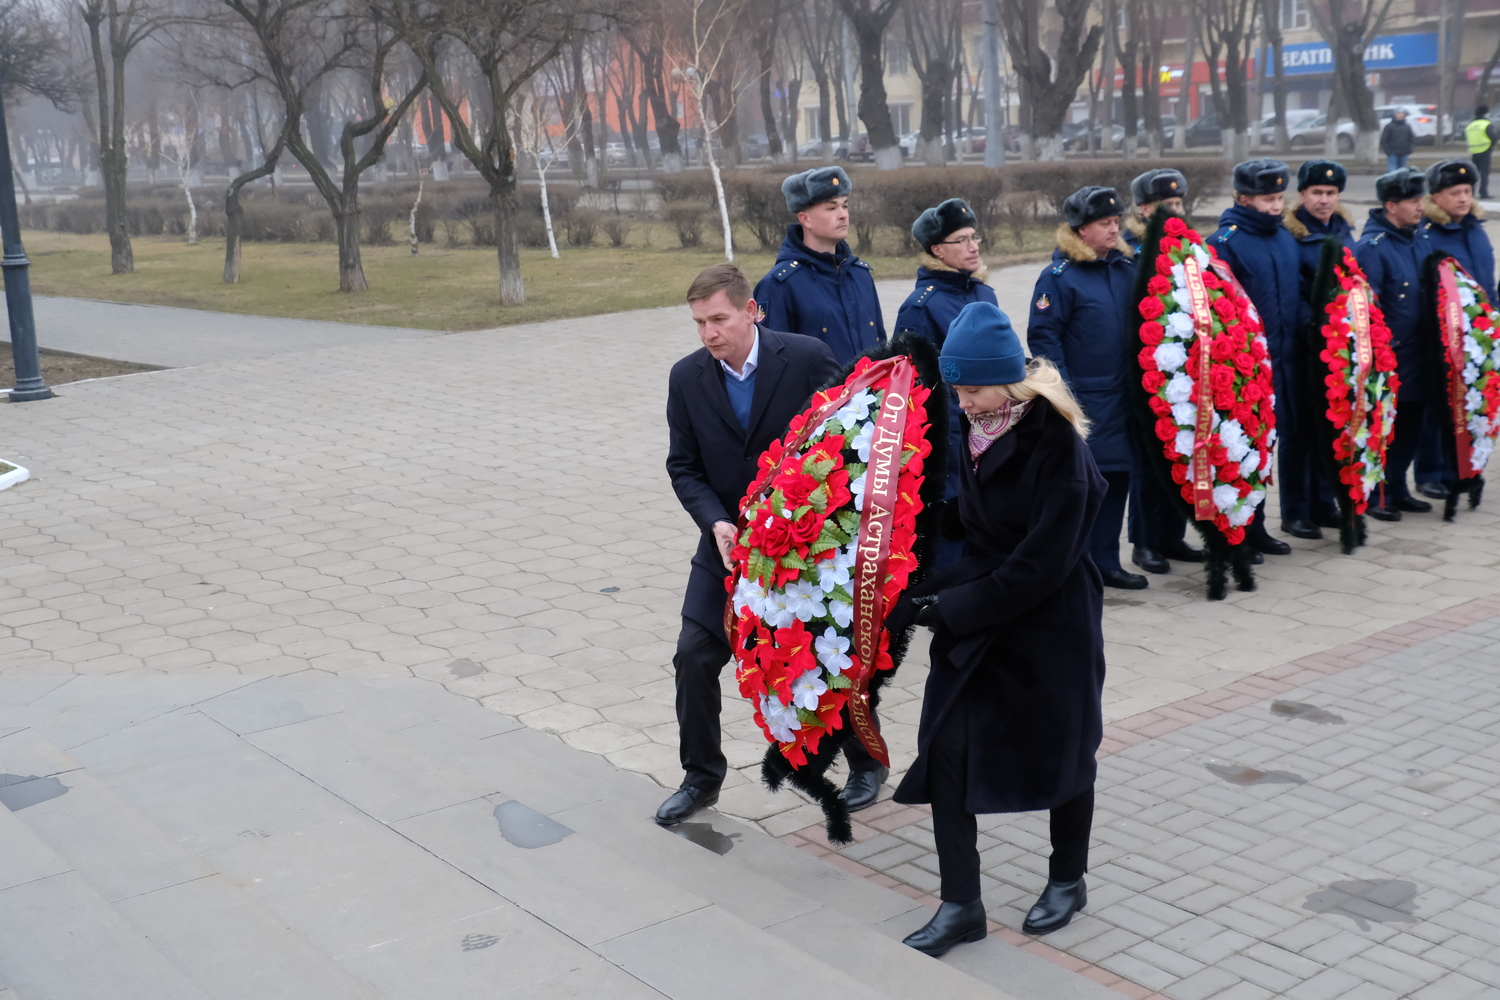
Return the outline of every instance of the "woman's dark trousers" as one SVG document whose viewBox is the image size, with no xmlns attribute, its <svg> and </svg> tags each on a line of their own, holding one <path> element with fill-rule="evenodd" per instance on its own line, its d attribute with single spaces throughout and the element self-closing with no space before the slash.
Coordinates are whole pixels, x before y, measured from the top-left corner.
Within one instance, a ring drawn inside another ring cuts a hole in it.
<svg viewBox="0 0 1500 1000">
<path fill-rule="evenodd" d="M 980 858 L 977 846 L 977 821 L 975 815 L 966 811 L 967 742 L 968 736 L 967 711 L 961 695 L 933 739 L 929 752 L 928 777 L 941 882 L 940 897 L 945 902 L 967 903 L 981 897 Z M 1093 791 L 1091 787 L 1050 812 L 1052 853 L 1049 863 L 1049 880 L 1067 883 L 1077 881 L 1086 871 L 1093 807 Z"/>
</svg>

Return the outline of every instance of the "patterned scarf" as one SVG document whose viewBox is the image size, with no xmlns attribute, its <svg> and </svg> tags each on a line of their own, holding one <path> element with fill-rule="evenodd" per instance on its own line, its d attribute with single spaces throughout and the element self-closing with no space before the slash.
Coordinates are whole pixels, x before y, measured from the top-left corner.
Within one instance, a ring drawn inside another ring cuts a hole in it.
<svg viewBox="0 0 1500 1000">
<path fill-rule="evenodd" d="M 980 457 L 1000 438 L 1014 428 L 1025 416 L 1031 404 L 1030 400 L 1023 402 L 1008 400 L 992 413 L 971 416 L 968 443 L 971 459 L 976 468 Z"/>
</svg>

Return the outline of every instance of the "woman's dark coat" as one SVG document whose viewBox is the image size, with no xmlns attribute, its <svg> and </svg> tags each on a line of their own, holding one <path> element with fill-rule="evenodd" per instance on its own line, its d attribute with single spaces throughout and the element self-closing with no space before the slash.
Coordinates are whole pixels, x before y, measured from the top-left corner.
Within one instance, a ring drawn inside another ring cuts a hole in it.
<svg viewBox="0 0 1500 1000">
<path fill-rule="evenodd" d="M 1094 426 L 1088 445 L 1100 471 L 1129 472 L 1137 465 L 1126 431 L 1125 347 L 1135 279 L 1134 251 L 1122 240 L 1101 260 L 1064 224 L 1057 231 L 1058 248 L 1034 287 L 1026 341 L 1032 356 L 1045 358 L 1056 365 Z"/>
<path fill-rule="evenodd" d="M 932 643 L 932 665 L 925 690 L 916 760 L 897 790 L 896 801 L 912 804 L 930 802 L 927 777 L 929 747 L 958 697 L 967 703 L 968 751 L 967 812 L 982 813 L 1042 810 L 1064 803 L 1094 784 L 1095 754 L 1102 738 L 1101 700 L 1104 677 L 1101 576 L 1083 547 L 1107 487 L 1084 441 L 1052 406 L 1039 397 L 1017 427 L 993 444 L 977 464 L 963 461 L 963 486 L 959 501 L 968 557 L 922 584 L 914 593 L 937 593 L 941 622 Z"/>
</svg>

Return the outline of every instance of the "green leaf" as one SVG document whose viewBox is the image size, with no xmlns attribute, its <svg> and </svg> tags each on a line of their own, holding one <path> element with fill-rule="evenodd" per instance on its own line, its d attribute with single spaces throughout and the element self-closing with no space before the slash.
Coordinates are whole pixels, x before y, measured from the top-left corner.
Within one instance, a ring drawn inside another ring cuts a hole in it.
<svg viewBox="0 0 1500 1000">
<path fill-rule="evenodd" d="M 798 720 L 804 725 L 817 726 L 822 725 L 816 714 L 798 706 L 796 713 Z"/>
<path fill-rule="evenodd" d="M 836 525 L 835 521 L 831 518 L 825 522 L 819 538 L 819 544 L 825 541 L 833 541 L 839 548 L 849 543 L 851 537 Z"/>
<path fill-rule="evenodd" d="M 836 516 L 839 526 L 851 539 L 857 535 L 860 522 L 860 513 L 849 510 L 841 510 Z"/>
<path fill-rule="evenodd" d="M 826 480 L 837 463 L 832 459 L 825 459 L 812 462 L 805 466 L 805 471 L 820 481 Z"/>
<path fill-rule="evenodd" d="M 783 568 L 794 568 L 800 571 L 806 571 L 812 568 L 810 564 L 804 560 L 794 551 L 789 551 L 781 557 L 780 563 Z"/>
<path fill-rule="evenodd" d="M 809 555 L 815 557 L 822 553 L 839 548 L 840 544 L 835 540 L 828 538 L 826 531 L 823 535 L 809 547 Z"/>
<path fill-rule="evenodd" d="M 764 584 L 768 584 L 775 572 L 777 565 L 772 559 L 758 552 L 752 552 L 748 561 L 748 565 L 751 577 Z"/>
<path fill-rule="evenodd" d="M 853 687 L 853 682 L 845 676 L 841 674 L 834 676 L 830 676 L 827 681 L 830 689 L 835 690 L 841 690 Z"/>
<path fill-rule="evenodd" d="M 866 465 L 858 462 L 848 463 L 846 467 L 848 471 L 850 480 L 856 479 L 866 471 L 867 467 Z"/>
</svg>

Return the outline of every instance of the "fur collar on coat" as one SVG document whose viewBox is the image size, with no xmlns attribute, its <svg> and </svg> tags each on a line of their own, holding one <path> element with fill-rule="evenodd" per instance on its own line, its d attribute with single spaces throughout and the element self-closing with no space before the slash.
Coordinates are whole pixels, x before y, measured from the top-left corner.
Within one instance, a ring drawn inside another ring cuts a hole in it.
<svg viewBox="0 0 1500 1000">
<path fill-rule="evenodd" d="M 1065 223 L 1060 223 L 1056 232 L 1056 247 L 1066 256 L 1075 262 L 1084 263 L 1094 262 L 1099 259 L 1095 253 L 1077 234 L 1074 230 Z M 1133 256 L 1134 251 L 1122 237 L 1117 237 L 1115 247 L 1127 257 Z"/>
<path fill-rule="evenodd" d="M 1430 195 L 1423 195 L 1424 217 L 1440 225 L 1447 224 L 1455 221 L 1449 214 L 1437 205 Z M 1473 204 L 1470 214 L 1478 220 L 1482 220 L 1486 217 L 1484 211 L 1476 199 Z"/>
<path fill-rule="evenodd" d="M 1299 239 L 1307 238 L 1310 234 L 1306 226 L 1296 214 L 1296 209 L 1300 207 L 1300 203 L 1289 207 L 1284 211 L 1282 218 L 1284 227 Z M 1353 229 L 1356 221 L 1346 207 L 1340 204 L 1335 213 L 1344 218 Z"/>
<path fill-rule="evenodd" d="M 949 266 L 930 253 L 924 253 L 920 256 L 919 265 L 931 271 L 940 272 L 949 272 L 958 273 L 958 269 Z M 981 283 L 987 283 L 989 272 L 987 264 L 981 259 L 977 268 L 971 275 L 973 279 Z"/>
</svg>

